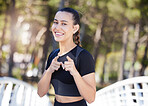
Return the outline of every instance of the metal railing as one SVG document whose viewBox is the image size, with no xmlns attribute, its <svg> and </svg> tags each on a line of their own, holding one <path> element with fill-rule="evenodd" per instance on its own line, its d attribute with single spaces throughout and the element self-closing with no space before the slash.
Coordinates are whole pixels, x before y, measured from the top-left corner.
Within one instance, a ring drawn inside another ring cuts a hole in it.
<svg viewBox="0 0 148 106">
<path fill-rule="evenodd" d="M 49 98 L 46 94 L 44 97 L 40 98 L 37 93 L 37 89 L 36 89 L 32 86 L 29 84 L 25 82 L 14 78 L 6 77 L 0 77 L 0 106 L 52 106 L 51 101 L 50 103 Z"/>
<path fill-rule="evenodd" d="M 136 77 L 127 79 L 125 80 L 119 81 L 100 90 L 96 92 L 96 97 L 95 102 L 94 102 L 88 106 L 148 106 L 148 76 L 139 76 L 141 77 Z"/>
</svg>

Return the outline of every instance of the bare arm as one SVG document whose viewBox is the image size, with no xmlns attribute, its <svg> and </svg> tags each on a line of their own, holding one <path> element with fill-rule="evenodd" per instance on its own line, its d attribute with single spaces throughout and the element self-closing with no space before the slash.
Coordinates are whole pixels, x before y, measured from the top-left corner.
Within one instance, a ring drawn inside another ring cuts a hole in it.
<svg viewBox="0 0 148 106">
<path fill-rule="evenodd" d="M 96 90 L 95 75 L 96 74 L 92 73 L 85 75 L 82 77 L 81 76 L 75 67 L 73 60 L 69 57 L 67 56 L 68 61 L 65 62 L 64 65 L 65 70 L 71 72 L 69 73 L 73 76 L 78 89 L 81 95 L 88 103 L 92 103 L 95 99 Z"/>
<path fill-rule="evenodd" d="M 81 77 L 79 73 L 78 73 L 74 75 L 73 75 L 75 82 L 79 91 L 81 95 L 88 103 L 92 103 L 95 99 L 96 90 L 95 75 L 94 73 L 89 74 L 82 77 Z"/>
<path fill-rule="evenodd" d="M 37 91 L 39 96 L 41 97 L 45 95 L 48 91 L 51 79 L 51 77 L 52 73 L 48 70 L 46 70 L 43 75 L 43 76 L 39 82 L 38 83 L 38 91 Z"/>
<path fill-rule="evenodd" d="M 57 61 L 58 57 L 55 57 L 52 62 L 48 69 L 45 71 L 42 77 L 38 83 L 38 90 L 37 91 L 39 96 L 41 97 L 45 95 L 48 91 L 50 85 L 52 73 L 56 70 L 58 70 L 61 64 L 61 63 Z"/>
</svg>

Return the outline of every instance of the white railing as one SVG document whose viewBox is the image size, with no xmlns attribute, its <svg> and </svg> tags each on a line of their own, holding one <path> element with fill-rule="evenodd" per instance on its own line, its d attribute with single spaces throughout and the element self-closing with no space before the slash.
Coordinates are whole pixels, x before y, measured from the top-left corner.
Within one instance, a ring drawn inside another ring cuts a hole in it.
<svg viewBox="0 0 148 106">
<path fill-rule="evenodd" d="M 0 77 L 0 106 L 52 106 L 51 102 L 49 101 L 49 97 L 45 95 L 44 97 L 40 98 L 37 93 L 37 89 L 34 88 L 34 87 L 27 83 L 23 81 L 18 80 L 18 79 L 7 77 Z"/>
<path fill-rule="evenodd" d="M 119 81 L 100 90 L 96 92 L 96 97 L 95 102 L 94 102 L 88 106 L 148 106 L 148 76 L 140 76 L 142 77 L 137 77 L 131 78 L 121 81 Z"/>
</svg>

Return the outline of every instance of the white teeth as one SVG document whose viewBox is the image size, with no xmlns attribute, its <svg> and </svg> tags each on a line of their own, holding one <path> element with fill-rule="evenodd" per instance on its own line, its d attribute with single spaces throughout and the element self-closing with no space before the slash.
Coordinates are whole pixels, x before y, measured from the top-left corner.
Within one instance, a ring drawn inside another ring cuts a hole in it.
<svg viewBox="0 0 148 106">
<path fill-rule="evenodd" d="M 62 35 L 64 34 L 58 33 L 56 32 L 57 35 Z"/>
<path fill-rule="evenodd" d="M 58 34 L 62 34 L 60 33 L 55 33 Z"/>
</svg>

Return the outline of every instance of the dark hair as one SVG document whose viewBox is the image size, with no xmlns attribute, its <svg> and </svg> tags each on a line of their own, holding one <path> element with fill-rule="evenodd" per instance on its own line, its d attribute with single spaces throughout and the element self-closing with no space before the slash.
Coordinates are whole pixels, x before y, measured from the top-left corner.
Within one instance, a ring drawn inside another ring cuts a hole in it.
<svg viewBox="0 0 148 106">
<path fill-rule="evenodd" d="M 73 15 L 73 19 L 74 23 L 72 24 L 77 25 L 77 24 L 80 25 L 80 18 L 79 13 L 75 10 L 71 8 L 68 7 L 64 8 L 63 8 L 57 11 L 61 11 L 64 12 L 62 11 L 70 13 Z M 76 44 L 80 46 L 81 46 L 80 37 L 80 28 L 74 35 L 73 33 L 73 37 L 75 44 Z"/>
</svg>

